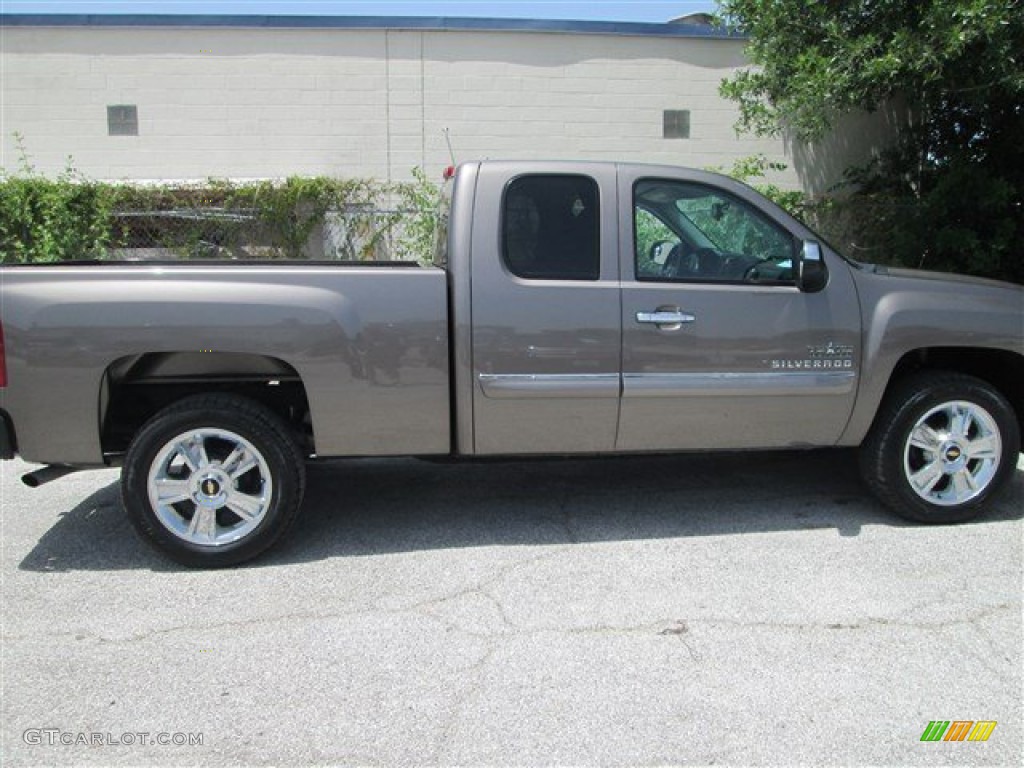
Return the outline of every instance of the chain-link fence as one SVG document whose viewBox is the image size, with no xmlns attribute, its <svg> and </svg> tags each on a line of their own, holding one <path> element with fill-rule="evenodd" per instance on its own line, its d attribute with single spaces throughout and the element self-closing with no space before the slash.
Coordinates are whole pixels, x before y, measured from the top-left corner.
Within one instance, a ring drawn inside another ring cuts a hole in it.
<svg viewBox="0 0 1024 768">
<path fill-rule="evenodd" d="M 432 258 L 444 204 L 440 189 L 419 172 L 411 182 L 384 184 L 373 180 L 326 177 L 304 177 L 246 182 L 211 179 L 203 183 L 157 185 L 93 182 L 69 172 L 56 180 L 26 172 L 8 177 L 0 173 L 0 263 L 39 263 L 86 260 L 179 260 L 198 259 L 241 260 L 428 261 Z"/>
<path fill-rule="evenodd" d="M 255 209 L 210 207 L 181 207 L 158 210 L 122 210 L 113 212 L 113 241 L 107 257 L 114 260 L 169 260 L 196 259 L 265 260 L 288 259 L 354 261 L 430 260 L 432 254 L 416 241 L 410 229 L 423 226 L 421 222 L 409 223 L 423 213 L 409 210 L 367 208 L 363 207 L 329 211 L 303 219 L 300 211 L 283 222 L 269 221 Z"/>
</svg>

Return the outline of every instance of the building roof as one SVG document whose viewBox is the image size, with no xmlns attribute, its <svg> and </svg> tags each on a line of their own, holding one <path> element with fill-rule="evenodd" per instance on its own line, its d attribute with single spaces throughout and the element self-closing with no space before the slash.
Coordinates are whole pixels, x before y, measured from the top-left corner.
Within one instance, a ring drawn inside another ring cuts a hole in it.
<svg viewBox="0 0 1024 768">
<path fill-rule="evenodd" d="M 675 24 L 689 24 L 701 26 L 713 26 L 716 22 L 715 15 L 701 12 L 689 14 L 672 20 L 668 23 Z"/>
<path fill-rule="evenodd" d="M 498 19 L 442 17 L 217 15 L 123 14 L 0 14 L 0 27 L 113 27 L 196 28 L 337 29 L 526 32 L 678 38 L 703 38 L 736 39 L 741 36 L 721 28 L 700 24 L 514 19 Z"/>
</svg>

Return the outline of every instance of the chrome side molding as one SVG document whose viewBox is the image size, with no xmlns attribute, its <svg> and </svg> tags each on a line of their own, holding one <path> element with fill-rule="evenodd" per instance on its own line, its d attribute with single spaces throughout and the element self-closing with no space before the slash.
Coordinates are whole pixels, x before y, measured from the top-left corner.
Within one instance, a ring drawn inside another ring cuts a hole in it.
<svg viewBox="0 0 1024 768">
<path fill-rule="evenodd" d="M 491 399 L 570 398 L 618 398 L 620 394 L 620 377 L 618 373 L 580 374 L 488 374 L 480 373 L 477 378 L 484 396 Z"/>
<path fill-rule="evenodd" d="M 626 373 L 623 377 L 623 398 L 650 398 L 692 396 L 771 396 L 816 394 L 833 395 L 844 395 L 852 392 L 858 375 L 853 371 L 817 371 L 779 372 L 716 373 L 658 373 L 654 374 Z"/>
</svg>

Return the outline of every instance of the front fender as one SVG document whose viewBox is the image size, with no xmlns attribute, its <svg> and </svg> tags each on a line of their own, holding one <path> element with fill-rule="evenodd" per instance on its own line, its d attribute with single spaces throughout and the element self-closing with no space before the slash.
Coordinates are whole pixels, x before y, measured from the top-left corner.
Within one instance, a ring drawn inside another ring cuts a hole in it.
<svg viewBox="0 0 1024 768">
<path fill-rule="evenodd" d="M 854 273 L 862 306 L 863 330 L 863 375 L 857 400 L 849 423 L 839 442 L 843 445 L 858 445 L 866 435 L 897 369 L 906 358 L 937 349 L 992 350 L 1024 356 L 1022 333 L 1024 289 L 1008 283 L 908 270 L 876 271 L 868 269 Z"/>
</svg>

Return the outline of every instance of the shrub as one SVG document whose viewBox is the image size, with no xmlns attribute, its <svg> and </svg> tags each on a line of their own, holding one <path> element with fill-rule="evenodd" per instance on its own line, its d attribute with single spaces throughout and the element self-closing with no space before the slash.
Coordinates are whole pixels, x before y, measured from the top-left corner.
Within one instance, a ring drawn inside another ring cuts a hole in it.
<svg viewBox="0 0 1024 768">
<path fill-rule="evenodd" d="M 51 262 L 66 259 L 70 253 L 79 259 L 102 258 L 111 241 L 110 219 L 113 201 L 109 186 L 87 180 L 75 171 L 69 161 L 65 170 L 54 179 L 48 179 L 36 173 L 22 151 L 19 172 L 9 176 L 0 169 L 0 258 L 7 262 Z"/>
</svg>

